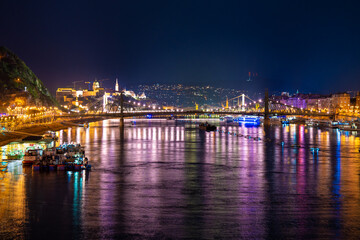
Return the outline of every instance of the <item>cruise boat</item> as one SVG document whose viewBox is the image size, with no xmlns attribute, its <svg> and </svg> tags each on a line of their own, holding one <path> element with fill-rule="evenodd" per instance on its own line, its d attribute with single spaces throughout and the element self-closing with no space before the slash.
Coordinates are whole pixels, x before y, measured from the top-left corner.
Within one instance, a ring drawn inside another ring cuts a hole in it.
<svg viewBox="0 0 360 240">
<path fill-rule="evenodd" d="M 31 165 L 36 161 L 37 161 L 41 160 L 43 153 L 43 149 L 34 147 L 30 147 L 25 150 L 25 154 L 22 162 L 24 166 L 25 165 Z"/>
<path fill-rule="evenodd" d="M 329 124 L 331 128 L 338 128 L 339 126 L 339 121 L 330 121 L 330 124 Z"/>
<path fill-rule="evenodd" d="M 251 124 L 255 125 L 259 125 L 260 123 L 260 118 L 257 116 L 241 116 L 237 118 L 237 121 L 240 123 Z"/>
<path fill-rule="evenodd" d="M 319 121 L 311 119 L 310 120 L 306 120 L 305 123 L 305 125 L 313 127 L 311 126 L 319 126 L 320 122 L 319 124 Z"/>
<path fill-rule="evenodd" d="M 342 124 L 339 126 L 339 130 L 349 131 L 353 131 L 360 132 L 360 129 L 357 124 L 353 123 L 349 124 L 349 123 L 347 124 Z"/>
</svg>

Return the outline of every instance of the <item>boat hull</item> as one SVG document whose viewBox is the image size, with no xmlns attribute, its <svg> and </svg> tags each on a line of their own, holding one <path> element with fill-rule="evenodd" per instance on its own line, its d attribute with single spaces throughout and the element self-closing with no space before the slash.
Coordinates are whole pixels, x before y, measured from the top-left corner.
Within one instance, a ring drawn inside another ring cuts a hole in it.
<svg viewBox="0 0 360 240">
<path fill-rule="evenodd" d="M 22 163 L 24 165 L 33 165 L 34 161 L 30 160 L 23 160 Z"/>
</svg>

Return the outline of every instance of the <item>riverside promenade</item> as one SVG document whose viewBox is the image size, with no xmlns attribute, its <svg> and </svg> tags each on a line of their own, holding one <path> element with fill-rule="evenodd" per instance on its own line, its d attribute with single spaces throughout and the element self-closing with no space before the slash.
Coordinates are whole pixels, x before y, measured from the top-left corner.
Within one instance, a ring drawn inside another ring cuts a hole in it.
<svg viewBox="0 0 360 240">
<path fill-rule="evenodd" d="M 79 119 L 77 118 L 69 119 L 65 121 L 61 121 L 59 120 L 51 122 L 45 123 L 40 123 L 28 124 L 21 126 L 21 125 L 16 127 L 15 129 L 11 129 L 10 131 L 3 131 L 0 135 L 0 146 L 2 146 L 14 141 L 21 139 L 29 135 L 42 135 L 47 131 L 57 131 L 59 130 L 68 128 L 69 126 L 62 124 L 62 122 L 69 123 L 92 122 L 103 120 L 103 118 L 101 117 L 91 117 L 87 118 L 83 118 Z"/>
</svg>

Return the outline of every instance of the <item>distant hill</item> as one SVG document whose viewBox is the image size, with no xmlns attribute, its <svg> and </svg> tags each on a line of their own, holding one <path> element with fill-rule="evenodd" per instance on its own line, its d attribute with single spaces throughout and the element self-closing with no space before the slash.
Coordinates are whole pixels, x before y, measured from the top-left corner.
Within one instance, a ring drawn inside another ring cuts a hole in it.
<svg viewBox="0 0 360 240">
<path fill-rule="evenodd" d="M 0 46 L 0 99 L 1 107 L 12 105 L 22 105 L 51 106 L 57 106 L 58 103 L 41 81 L 37 77 L 26 65 L 22 60 L 7 48 Z"/>
</svg>

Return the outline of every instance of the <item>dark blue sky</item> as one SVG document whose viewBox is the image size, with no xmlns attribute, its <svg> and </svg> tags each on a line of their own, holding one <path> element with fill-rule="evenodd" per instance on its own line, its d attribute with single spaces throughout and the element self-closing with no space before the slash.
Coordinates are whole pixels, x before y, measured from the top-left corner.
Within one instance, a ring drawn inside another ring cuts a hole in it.
<svg viewBox="0 0 360 240">
<path fill-rule="evenodd" d="M 207 84 L 238 89 L 248 88 L 262 90 L 267 87 L 273 90 L 329 93 L 335 91 L 360 90 L 360 1 L 267 1 L 199 1 L 195 0 L 141 1 L 67 1 L 21 1 L 0 1 L 0 45 L 4 45 L 19 55 L 51 90 L 68 85 L 73 81 L 109 78 L 113 80 L 118 77 L 121 84 L 129 86 L 140 84 L 163 83 L 177 83 L 203 85 Z M 249 84 L 246 81 L 248 72 L 257 72 L 259 77 Z M 111 86 L 107 80 L 106 85 Z"/>
</svg>

